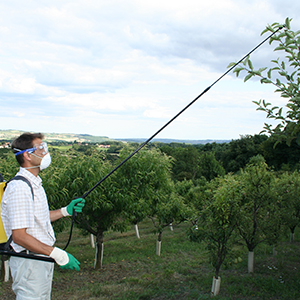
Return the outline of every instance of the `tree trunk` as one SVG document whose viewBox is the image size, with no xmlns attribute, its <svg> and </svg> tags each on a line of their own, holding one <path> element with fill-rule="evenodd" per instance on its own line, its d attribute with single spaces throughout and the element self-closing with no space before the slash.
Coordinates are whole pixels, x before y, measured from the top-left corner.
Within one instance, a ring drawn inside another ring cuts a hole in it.
<svg viewBox="0 0 300 300">
<path fill-rule="evenodd" d="M 294 232 L 291 232 L 290 237 L 290 242 L 293 243 L 294 241 Z"/>
<path fill-rule="evenodd" d="M 94 269 L 100 269 L 102 268 L 103 258 L 104 247 L 103 240 L 103 232 L 101 232 L 97 234 L 96 241 L 96 249 L 95 260 Z"/>
<path fill-rule="evenodd" d="M 254 252 L 250 251 L 248 253 L 248 273 L 253 273 L 254 271 Z"/>
<path fill-rule="evenodd" d="M 221 281 L 221 277 L 216 278 L 214 275 L 213 279 L 211 293 L 212 296 L 217 296 L 219 294 Z"/>
<path fill-rule="evenodd" d="M 173 231 L 173 227 L 171 222 L 170 225 L 170 230 Z"/>
<path fill-rule="evenodd" d="M 139 240 L 140 238 L 138 226 L 137 224 L 134 225 L 136 236 Z"/>
</svg>

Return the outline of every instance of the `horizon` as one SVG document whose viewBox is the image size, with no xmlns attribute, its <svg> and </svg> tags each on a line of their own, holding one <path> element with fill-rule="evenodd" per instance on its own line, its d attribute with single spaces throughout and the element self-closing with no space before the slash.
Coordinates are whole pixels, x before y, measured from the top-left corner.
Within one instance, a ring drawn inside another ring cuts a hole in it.
<svg viewBox="0 0 300 300">
<path fill-rule="evenodd" d="M 112 138 L 108 136 L 104 135 L 99 135 L 97 136 L 89 134 L 83 133 L 76 133 L 54 132 L 43 132 L 41 133 L 45 135 L 45 139 L 49 139 L 49 136 L 46 135 L 69 135 L 77 137 L 75 136 L 102 138 L 115 141 L 124 141 L 141 142 L 146 141 L 150 138 L 142 138 L 138 137 L 130 138 Z M 154 138 L 149 141 L 149 142 L 154 141 L 162 141 L 160 142 L 167 141 L 174 142 L 179 141 L 186 142 L 188 141 L 192 143 L 195 142 L 205 142 L 209 143 L 218 142 L 216 143 L 225 142 L 229 142 L 234 139 L 229 140 L 225 139 L 188 139 L 166 138 L 158 138 L 154 137 Z M 23 130 L 15 129 L 0 129 L 0 140 L 2 138 L 1 133 L 4 132 L 10 133 L 11 137 L 9 138 L 12 138 L 19 135 L 19 134 L 23 132 L 28 132 Z M 18 132 L 18 134 L 14 134 L 10 131 L 15 132 L 13 131 Z"/>
<path fill-rule="evenodd" d="M 179 1 L 126 1 L 114 0 L 110 1 L 56 0 L 50 2 L 14 0 L 0 3 L 0 27 L 1 45 L 0 76 L 0 95 L 2 112 L 1 123 L 2 128 L 22 128 L 26 131 L 82 132 L 96 136 L 103 132 L 111 138 L 130 138 L 150 136 L 175 116 L 228 70 L 227 65 L 238 60 L 264 40 L 270 34 L 260 35 L 267 25 L 275 22 L 284 23 L 287 17 L 292 18 L 291 27 L 295 31 L 300 29 L 300 19 L 298 15 L 300 2 L 287 0 L 284 6 L 280 0 L 214 0 L 207 2 L 193 0 Z M 252 101 L 263 99 L 275 106 L 283 107 L 287 103 L 271 85 L 263 85 L 256 79 L 245 82 L 231 71 L 156 137 L 163 138 L 192 140 L 209 139 L 237 139 L 241 136 L 257 134 L 262 130 L 265 122 L 273 124 L 263 112 L 256 111 L 257 107 Z M 274 52 L 275 45 L 266 42 L 250 56 L 255 69 L 272 66 L 271 59 L 277 59 L 279 54 Z"/>
</svg>

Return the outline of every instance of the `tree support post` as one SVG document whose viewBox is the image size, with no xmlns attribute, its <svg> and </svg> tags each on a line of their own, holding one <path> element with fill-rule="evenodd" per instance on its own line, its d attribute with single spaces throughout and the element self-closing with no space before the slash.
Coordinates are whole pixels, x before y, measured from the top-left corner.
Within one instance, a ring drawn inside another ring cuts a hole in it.
<svg viewBox="0 0 300 300">
<path fill-rule="evenodd" d="M 158 240 L 156 246 L 156 255 L 159 256 L 160 256 L 161 252 L 161 241 Z"/>
<path fill-rule="evenodd" d="M 254 253 L 253 251 L 249 251 L 248 254 L 248 273 L 253 273 L 254 271 Z"/>
<path fill-rule="evenodd" d="M 138 226 L 137 224 L 134 225 L 136 236 L 139 240 L 140 238 Z"/>
<path fill-rule="evenodd" d="M 211 293 L 212 296 L 217 296 L 219 294 L 221 281 L 221 277 L 219 275 L 217 279 L 214 275 L 213 279 Z"/>
</svg>

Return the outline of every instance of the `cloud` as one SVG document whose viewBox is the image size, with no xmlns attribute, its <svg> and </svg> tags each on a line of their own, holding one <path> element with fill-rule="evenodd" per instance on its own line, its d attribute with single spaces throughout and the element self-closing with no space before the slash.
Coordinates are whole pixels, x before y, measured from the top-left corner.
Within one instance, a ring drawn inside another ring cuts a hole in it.
<svg viewBox="0 0 300 300">
<path fill-rule="evenodd" d="M 1 41 L 0 56 L 0 99 L 2 108 L 6 110 L 6 117 L 1 120 L 2 128 L 36 130 L 35 118 L 44 131 L 77 132 L 118 137 L 143 137 L 160 127 L 224 73 L 229 63 L 238 60 L 262 40 L 260 33 L 268 23 L 283 22 L 287 16 L 294 17 L 293 28 L 300 26 L 296 13 L 300 9 L 300 4 L 288 0 L 284 6 L 280 1 L 262 0 L 214 0 L 207 2 L 191 0 L 181 1 L 118 1 L 74 0 L 45 2 L 36 0 L 27 2 L 14 0 L 0 3 L 0 35 Z M 253 82 L 246 84 L 230 75 L 224 78 L 199 101 L 162 133 L 167 137 L 182 138 L 200 138 L 204 136 L 210 138 L 237 137 L 245 132 L 256 133 L 263 123 L 263 115 L 258 115 L 251 101 L 266 97 L 274 101 L 279 101 L 270 88 Z M 273 47 L 265 44 L 251 56 L 255 66 L 266 66 L 273 57 Z"/>
</svg>

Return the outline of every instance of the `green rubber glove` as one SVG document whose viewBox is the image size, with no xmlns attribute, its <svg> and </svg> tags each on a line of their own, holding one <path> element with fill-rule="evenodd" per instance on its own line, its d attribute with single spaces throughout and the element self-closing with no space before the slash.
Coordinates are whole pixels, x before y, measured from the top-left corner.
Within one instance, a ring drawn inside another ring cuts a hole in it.
<svg viewBox="0 0 300 300">
<path fill-rule="evenodd" d="M 67 253 L 69 260 L 69 262 L 67 264 L 63 265 L 60 266 L 61 269 L 71 269 L 71 270 L 75 269 L 77 271 L 81 270 L 80 269 L 79 264 L 80 266 L 80 262 L 72 255 L 68 253 Z"/>
<path fill-rule="evenodd" d="M 73 210 L 74 208 L 77 213 L 80 212 L 82 212 L 82 210 L 85 205 L 85 200 L 82 198 L 79 198 L 72 200 L 69 205 L 68 205 L 66 209 L 69 215 L 72 215 L 73 214 Z"/>
<path fill-rule="evenodd" d="M 49 256 L 54 259 L 57 264 L 63 269 L 74 269 L 78 271 L 80 270 L 80 266 L 79 268 L 80 263 L 75 257 L 63 250 L 55 246 Z"/>
</svg>

